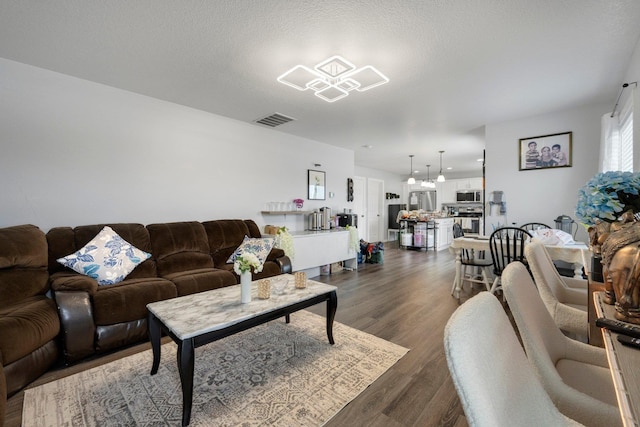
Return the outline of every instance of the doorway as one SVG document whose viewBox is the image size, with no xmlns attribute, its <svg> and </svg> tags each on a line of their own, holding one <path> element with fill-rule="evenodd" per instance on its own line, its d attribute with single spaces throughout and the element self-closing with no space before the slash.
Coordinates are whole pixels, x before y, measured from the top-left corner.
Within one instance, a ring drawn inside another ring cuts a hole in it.
<svg viewBox="0 0 640 427">
<path fill-rule="evenodd" d="M 357 225 L 359 238 L 368 242 L 368 230 L 367 232 L 368 225 L 366 213 L 367 208 L 366 185 L 366 178 L 362 177 L 354 177 L 354 213 L 357 215 L 358 219 Z"/>
<path fill-rule="evenodd" d="M 384 240 L 383 228 L 385 223 L 384 218 L 383 199 L 384 189 L 384 181 L 379 179 L 367 178 L 367 201 L 368 223 L 368 232 L 369 242 L 378 242 Z"/>
</svg>

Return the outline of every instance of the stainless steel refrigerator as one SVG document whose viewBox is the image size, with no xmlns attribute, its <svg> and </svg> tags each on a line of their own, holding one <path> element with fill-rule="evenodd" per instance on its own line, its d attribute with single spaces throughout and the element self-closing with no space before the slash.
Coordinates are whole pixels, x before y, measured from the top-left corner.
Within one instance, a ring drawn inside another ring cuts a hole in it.
<svg viewBox="0 0 640 427">
<path fill-rule="evenodd" d="M 437 205 L 436 200 L 436 191 L 413 191 L 409 193 L 409 210 L 417 210 L 421 209 L 425 211 L 432 211 L 436 210 Z"/>
</svg>

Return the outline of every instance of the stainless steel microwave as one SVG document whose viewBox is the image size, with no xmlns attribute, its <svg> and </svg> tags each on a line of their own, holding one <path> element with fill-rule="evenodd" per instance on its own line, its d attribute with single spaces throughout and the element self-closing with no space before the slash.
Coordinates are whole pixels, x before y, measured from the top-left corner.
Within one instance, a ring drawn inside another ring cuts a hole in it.
<svg viewBox="0 0 640 427">
<path fill-rule="evenodd" d="M 457 190 L 456 193 L 456 202 L 463 202 L 482 203 L 482 191 L 478 190 Z"/>
</svg>

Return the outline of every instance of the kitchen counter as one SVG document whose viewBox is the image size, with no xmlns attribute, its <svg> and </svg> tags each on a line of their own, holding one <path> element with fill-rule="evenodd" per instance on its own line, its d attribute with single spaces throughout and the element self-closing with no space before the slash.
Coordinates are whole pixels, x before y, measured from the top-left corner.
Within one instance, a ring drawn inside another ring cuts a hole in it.
<svg viewBox="0 0 640 427">
<path fill-rule="evenodd" d="M 320 235 L 334 233 L 343 232 L 347 232 L 349 231 L 345 228 L 332 228 L 334 229 L 324 230 L 312 230 L 294 231 L 290 231 L 290 233 L 293 237 L 300 236 Z"/>
</svg>

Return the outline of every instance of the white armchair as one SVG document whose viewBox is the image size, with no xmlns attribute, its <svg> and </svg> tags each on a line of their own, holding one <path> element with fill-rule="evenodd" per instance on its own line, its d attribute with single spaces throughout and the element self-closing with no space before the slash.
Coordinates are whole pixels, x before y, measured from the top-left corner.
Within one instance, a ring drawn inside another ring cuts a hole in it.
<svg viewBox="0 0 640 427">
<path fill-rule="evenodd" d="M 462 404 L 468 423 L 471 427 L 517 426 L 577 426 L 582 425 L 560 413 L 547 394 L 529 362 L 501 305 L 493 295 L 487 292 L 478 294 L 459 307 L 450 318 L 445 328 L 444 337 L 445 352 L 449 369 Z"/>
<path fill-rule="evenodd" d="M 563 277 L 559 275 L 546 249 L 542 243 L 533 241 L 525 247 L 525 256 L 533 276 L 541 298 L 558 328 L 571 336 L 582 341 L 587 341 L 589 329 L 587 310 L 588 298 L 588 286 L 586 280 Z"/>
<path fill-rule="evenodd" d="M 531 362 L 546 391 L 560 411 L 567 416 L 589 426 L 621 426 L 622 422 L 612 379 L 604 349 L 579 342 L 565 336 L 555 324 L 543 302 L 527 269 L 520 263 L 512 263 L 504 270 L 502 278 L 503 290 L 521 336 L 527 356 Z"/>
</svg>

